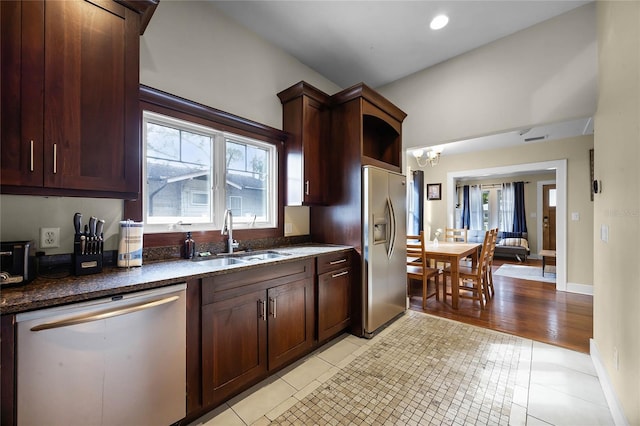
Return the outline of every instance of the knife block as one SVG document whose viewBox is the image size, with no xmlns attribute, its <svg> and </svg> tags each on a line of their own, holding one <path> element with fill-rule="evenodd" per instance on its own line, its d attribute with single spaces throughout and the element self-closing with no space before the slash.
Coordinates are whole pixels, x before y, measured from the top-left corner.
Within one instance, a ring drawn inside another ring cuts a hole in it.
<svg viewBox="0 0 640 426">
<path fill-rule="evenodd" d="M 93 274 L 102 272 L 103 262 L 103 257 L 101 252 L 97 254 L 73 254 L 73 260 L 74 274 L 76 276 Z"/>
</svg>

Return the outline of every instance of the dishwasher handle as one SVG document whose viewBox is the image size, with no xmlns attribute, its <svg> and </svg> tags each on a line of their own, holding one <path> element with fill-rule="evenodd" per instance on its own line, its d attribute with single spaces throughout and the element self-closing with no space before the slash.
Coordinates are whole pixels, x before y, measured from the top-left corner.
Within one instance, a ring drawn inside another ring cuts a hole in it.
<svg viewBox="0 0 640 426">
<path fill-rule="evenodd" d="M 101 320 L 117 316 L 131 313 L 173 302 L 181 297 L 177 295 L 151 301 L 141 302 L 120 308 L 116 309 L 109 309 L 66 318 L 61 320 L 42 324 L 34 326 L 30 330 L 35 332 L 45 330 L 64 327 Z"/>
</svg>

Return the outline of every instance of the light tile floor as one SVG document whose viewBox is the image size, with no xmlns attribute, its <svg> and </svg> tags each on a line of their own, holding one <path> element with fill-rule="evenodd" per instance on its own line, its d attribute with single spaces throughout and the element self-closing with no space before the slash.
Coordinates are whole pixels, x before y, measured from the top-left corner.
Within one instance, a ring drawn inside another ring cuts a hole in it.
<svg viewBox="0 0 640 426">
<path fill-rule="evenodd" d="M 512 383 L 506 379 L 507 374 L 499 371 L 492 373 L 504 378 L 503 390 L 494 388 L 494 392 L 505 393 L 510 409 L 507 417 L 502 416 L 482 418 L 482 411 L 478 420 L 490 424 L 530 425 L 614 425 L 613 420 L 590 357 L 585 354 L 525 339 L 515 338 L 518 355 L 515 362 L 496 363 L 493 370 L 501 368 L 516 380 Z M 322 389 L 330 384 L 334 391 L 341 382 L 356 383 L 348 379 L 363 366 L 358 363 L 380 348 L 374 346 L 392 333 L 401 334 L 408 318 L 428 318 L 435 321 L 451 321 L 411 311 L 369 341 L 345 333 L 302 359 L 246 391 L 194 422 L 191 426 L 238 425 L 268 425 L 272 423 L 304 424 L 290 414 L 306 410 L 310 394 L 316 401 L 323 396 Z M 459 410 L 452 418 L 450 413 L 442 413 L 441 417 L 414 417 L 388 418 L 384 423 L 395 424 L 473 424 L 467 414 Z M 336 417 L 340 424 L 376 424 L 367 417 L 359 417 L 346 406 L 338 406 L 331 417 L 317 424 L 337 424 Z M 440 407 L 463 402 L 468 396 L 447 392 L 438 403 Z M 470 336 L 485 333 L 499 333 L 467 325 L 456 323 L 460 330 L 470 331 Z M 406 394 L 406 405 L 415 403 L 415 392 Z M 469 384 L 469 387 L 484 392 L 490 387 Z M 446 351 L 469 351 L 468 347 L 452 347 Z M 509 336 L 502 344 L 513 344 L 513 336 Z M 429 401 L 430 395 L 421 395 Z M 354 406 L 361 403 L 354 399 Z M 433 359 L 433 351 L 428 355 Z"/>
</svg>

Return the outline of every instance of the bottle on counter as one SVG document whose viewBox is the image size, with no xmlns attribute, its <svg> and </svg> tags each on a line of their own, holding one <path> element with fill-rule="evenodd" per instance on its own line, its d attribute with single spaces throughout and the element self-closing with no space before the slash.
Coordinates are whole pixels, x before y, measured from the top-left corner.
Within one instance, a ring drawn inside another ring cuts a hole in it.
<svg viewBox="0 0 640 426">
<path fill-rule="evenodd" d="M 183 255 L 184 259 L 190 259 L 194 258 L 195 254 L 195 242 L 192 238 L 192 236 L 191 232 L 187 232 L 186 238 L 184 242 Z"/>
</svg>

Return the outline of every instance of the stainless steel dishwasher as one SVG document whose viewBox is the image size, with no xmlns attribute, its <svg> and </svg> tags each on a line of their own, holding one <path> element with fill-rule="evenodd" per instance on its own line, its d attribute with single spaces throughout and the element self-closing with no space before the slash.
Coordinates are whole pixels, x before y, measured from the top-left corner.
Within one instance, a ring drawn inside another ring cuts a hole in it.
<svg viewBox="0 0 640 426">
<path fill-rule="evenodd" d="M 183 418 L 186 412 L 186 284 L 172 286 L 54 308 L 17 314 L 17 425 L 169 425 Z"/>
</svg>

